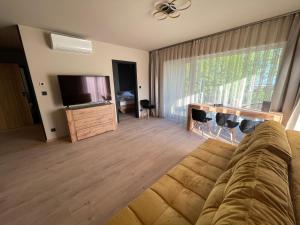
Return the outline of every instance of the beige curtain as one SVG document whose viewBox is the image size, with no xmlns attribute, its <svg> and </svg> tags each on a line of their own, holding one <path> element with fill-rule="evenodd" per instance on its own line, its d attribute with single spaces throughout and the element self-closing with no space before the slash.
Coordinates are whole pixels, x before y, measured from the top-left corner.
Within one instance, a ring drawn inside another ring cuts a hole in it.
<svg viewBox="0 0 300 225">
<path fill-rule="evenodd" d="M 157 112 L 155 113 L 157 117 L 163 117 L 161 108 L 163 105 L 163 68 L 164 62 L 175 59 L 182 58 L 186 58 L 191 57 L 192 53 L 192 42 L 181 44 L 160 50 L 150 52 L 150 102 L 156 106 L 155 111 Z"/>
<path fill-rule="evenodd" d="M 156 116 L 165 117 L 163 109 L 167 107 L 164 102 L 167 98 L 163 95 L 167 93 L 164 89 L 168 88 L 172 90 L 176 89 L 180 92 L 179 88 L 181 84 L 179 81 L 177 87 L 170 87 L 172 81 L 169 85 L 168 79 L 164 79 L 164 72 L 166 73 L 164 65 L 169 65 L 168 71 L 170 79 L 172 79 L 172 74 L 177 77 L 184 76 L 188 77 L 190 83 L 192 83 L 198 72 L 197 65 L 193 65 L 193 63 L 197 57 L 207 57 L 240 51 L 249 51 L 257 50 L 260 48 L 270 48 L 274 45 L 279 46 L 279 45 L 284 46 L 288 38 L 295 14 L 284 16 L 255 24 L 245 26 L 206 37 L 158 50 L 150 52 L 150 99 L 152 103 L 156 105 Z M 177 67 L 177 70 L 172 69 L 172 65 L 176 65 L 176 60 L 180 60 L 191 65 L 189 71 L 183 70 L 183 67 Z M 193 99 L 182 96 L 186 105 L 194 100 Z M 240 65 L 233 65 L 236 70 L 242 66 Z M 281 58 L 275 58 L 270 59 L 276 62 Z M 258 69 L 253 66 L 252 71 L 256 71 Z M 267 58 L 269 55 L 263 55 L 262 57 Z M 244 63 L 247 58 L 240 61 Z M 222 66 L 229 66 L 223 63 Z M 181 114 L 184 115 L 185 111 Z"/>
<path fill-rule="evenodd" d="M 296 108 L 300 98 L 300 15 L 298 12 L 294 17 L 291 30 L 288 41 L 282 64 L 274 92 L 272 99 L 272 106 L 271 106 L 274 111 L 282 111 L 284 115 L 283 122 L 284 126 L 286 123 L 288 128 L 292 130 L 299 116 L 298 112 L 300 112 Z M 296 111 L 293 113 L 294 109 Z"/>
<path fill-rule="evenodd" d="M 155 115 L 158 116 L 159 116 L 160 108 L 160 83 L 161 85 L 160 76 L 160 68 L 161 70 L 159 53 L 160 52 L 156 51 L 151 53 L 150 54 L 150 88 L 149 86 L 150 94 L 149 93 L 151 104 L 153 104 L 156 106 L 155 109 Z"/>
<path fill-rule="evenodd" d="M 294 16 L 290 15 L 256 24 L 242 27 L 215 35 L 193 41 L 193 55 L 204 55 L 213 54 L 230 51 L 234 50 L 260 46 L 269 45 L 275 43 L 286 42 L 290 29 L 293 18 Z"/>
</svg>

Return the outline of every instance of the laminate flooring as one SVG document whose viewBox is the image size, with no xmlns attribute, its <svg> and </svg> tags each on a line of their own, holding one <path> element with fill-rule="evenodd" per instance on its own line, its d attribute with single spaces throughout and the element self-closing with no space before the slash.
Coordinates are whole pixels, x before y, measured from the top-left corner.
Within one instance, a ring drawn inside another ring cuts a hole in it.
<svg viewBox="0 0 300 225">
<path fill-rule="evenodd" d="M 187 132 L 185 127 L 162 119 L 137 119 L 133 118 L 121 121 L 116 131 L 110 132 L 72 144 L 66 139 L 61 139 L 47 143 L 40 141 L 41 127 L 33 127 L 4 132 L 0 132 L 0 225 L 101 225 L 114 213 L 128 203 L 152 184 L 167 171 L 175 165 L 206 139 L 192 132 Z"/>
</svg>

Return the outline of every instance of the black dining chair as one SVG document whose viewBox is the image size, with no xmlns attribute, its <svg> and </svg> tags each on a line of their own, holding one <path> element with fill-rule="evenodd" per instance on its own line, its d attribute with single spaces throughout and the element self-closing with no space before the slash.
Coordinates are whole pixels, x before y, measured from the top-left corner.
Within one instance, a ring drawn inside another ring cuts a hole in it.
<svg viewBox="0 0 300 225">
<path fill-rule="evenodd" d="M 208 117 L 207 116 L 206 112 L 202 110 L 192 109 L 192 118 L 194 122 L 194 128 L 200 129 L 202 132 L 202 137 L 204 132 L 202 126 L 202 125 L 206 125 L 211 135 L 211 128 L 209 123 L 207 123 L 213 119 Z"/>
<path fill-rule="evenodd" d="M 258 125 L 264 121 L 259 121 L 247 119 L 243 119 L 241 122 L 239 127 L 242 133 L 247 134 L 252 133 L 257 125 Z M 267 101 L 263 101 L 261 109 L 262 112 L 269 112 L 270 110 L 271 102 Z"/>
<path fill-rule="evenodd" d="M 216 116 L 216 122 L 219 127 L 219 129 L 217 135 L 219 137 L 221 132 L 224 128 L 230 131 L 230 136 L 232 144 L 233 142 L 236 138 L 236 132 L 235 128 L 239 125 L 239 122 L 235 121 L 237 120 L 237 116 L 236 115 L 221 113 L 217 113 Z"/>
<path fill-rule="evenodd" d="M 140 100 L 140 103 L 141 107 L 147 111 L 147 119 L 149 119 L 150 114 L 155 107 L 155 105 L 152 105 L 149 100 L 145 99 L 144 100 Z"/>
<path fill-rule="evenodd" d="M 255 129 L 256 126 L 263 122 L 264 121 L 257 121 L 245 119 L 243 119 L 240 124 L 239 127 L 242 133 L 247 134 L 252 133 Z"/>
</svg>

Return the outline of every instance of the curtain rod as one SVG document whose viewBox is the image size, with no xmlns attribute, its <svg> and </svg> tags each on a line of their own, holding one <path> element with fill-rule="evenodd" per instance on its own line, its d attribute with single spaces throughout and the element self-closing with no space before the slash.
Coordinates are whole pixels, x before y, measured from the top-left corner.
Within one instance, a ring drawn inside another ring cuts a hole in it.
<svg viewBox="0 0 300 225">
<path fill-rule="evenodd" d="M 283 14 L 276 16 L 268 18 L 254 22 L 253 22 L 243 25 L 228 29 L 218 32 L 207 35 L 206 35 L 196 38 L 186 41 L 181 42 L 167 46 L 156 49 L 149 51 L 151 54 L 151 52 L 161 50 L 183 44 L 195 41 L 201 39 L 220 34 L 226 32 L 231 31 L 242 28 L 248 26 L 254 25 L 265 22 L 271 20 L 279 18 L 290 15 L 295 14 L 300 12 L 300 9 L 297 10 Z"/>
</svg>

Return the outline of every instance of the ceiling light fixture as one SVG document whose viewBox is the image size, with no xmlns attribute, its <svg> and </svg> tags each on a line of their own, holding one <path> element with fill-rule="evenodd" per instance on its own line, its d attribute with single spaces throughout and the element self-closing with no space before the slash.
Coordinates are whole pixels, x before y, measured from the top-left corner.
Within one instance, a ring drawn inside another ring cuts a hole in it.
<svg viewBox="0 0 300 225">
<path fill-rule="evenodd" d="M 182 11 L 188 9 L 191 5 L 191 0 L 161 0 L 157 2 L 154 5 L 155 10 L 152 13 L 152 14 L 155 18 L 159 20 L 163 20 L 169 17 L 170 18 L 178 18 L 180 15 L 180 11 Z"/>
</svg>

